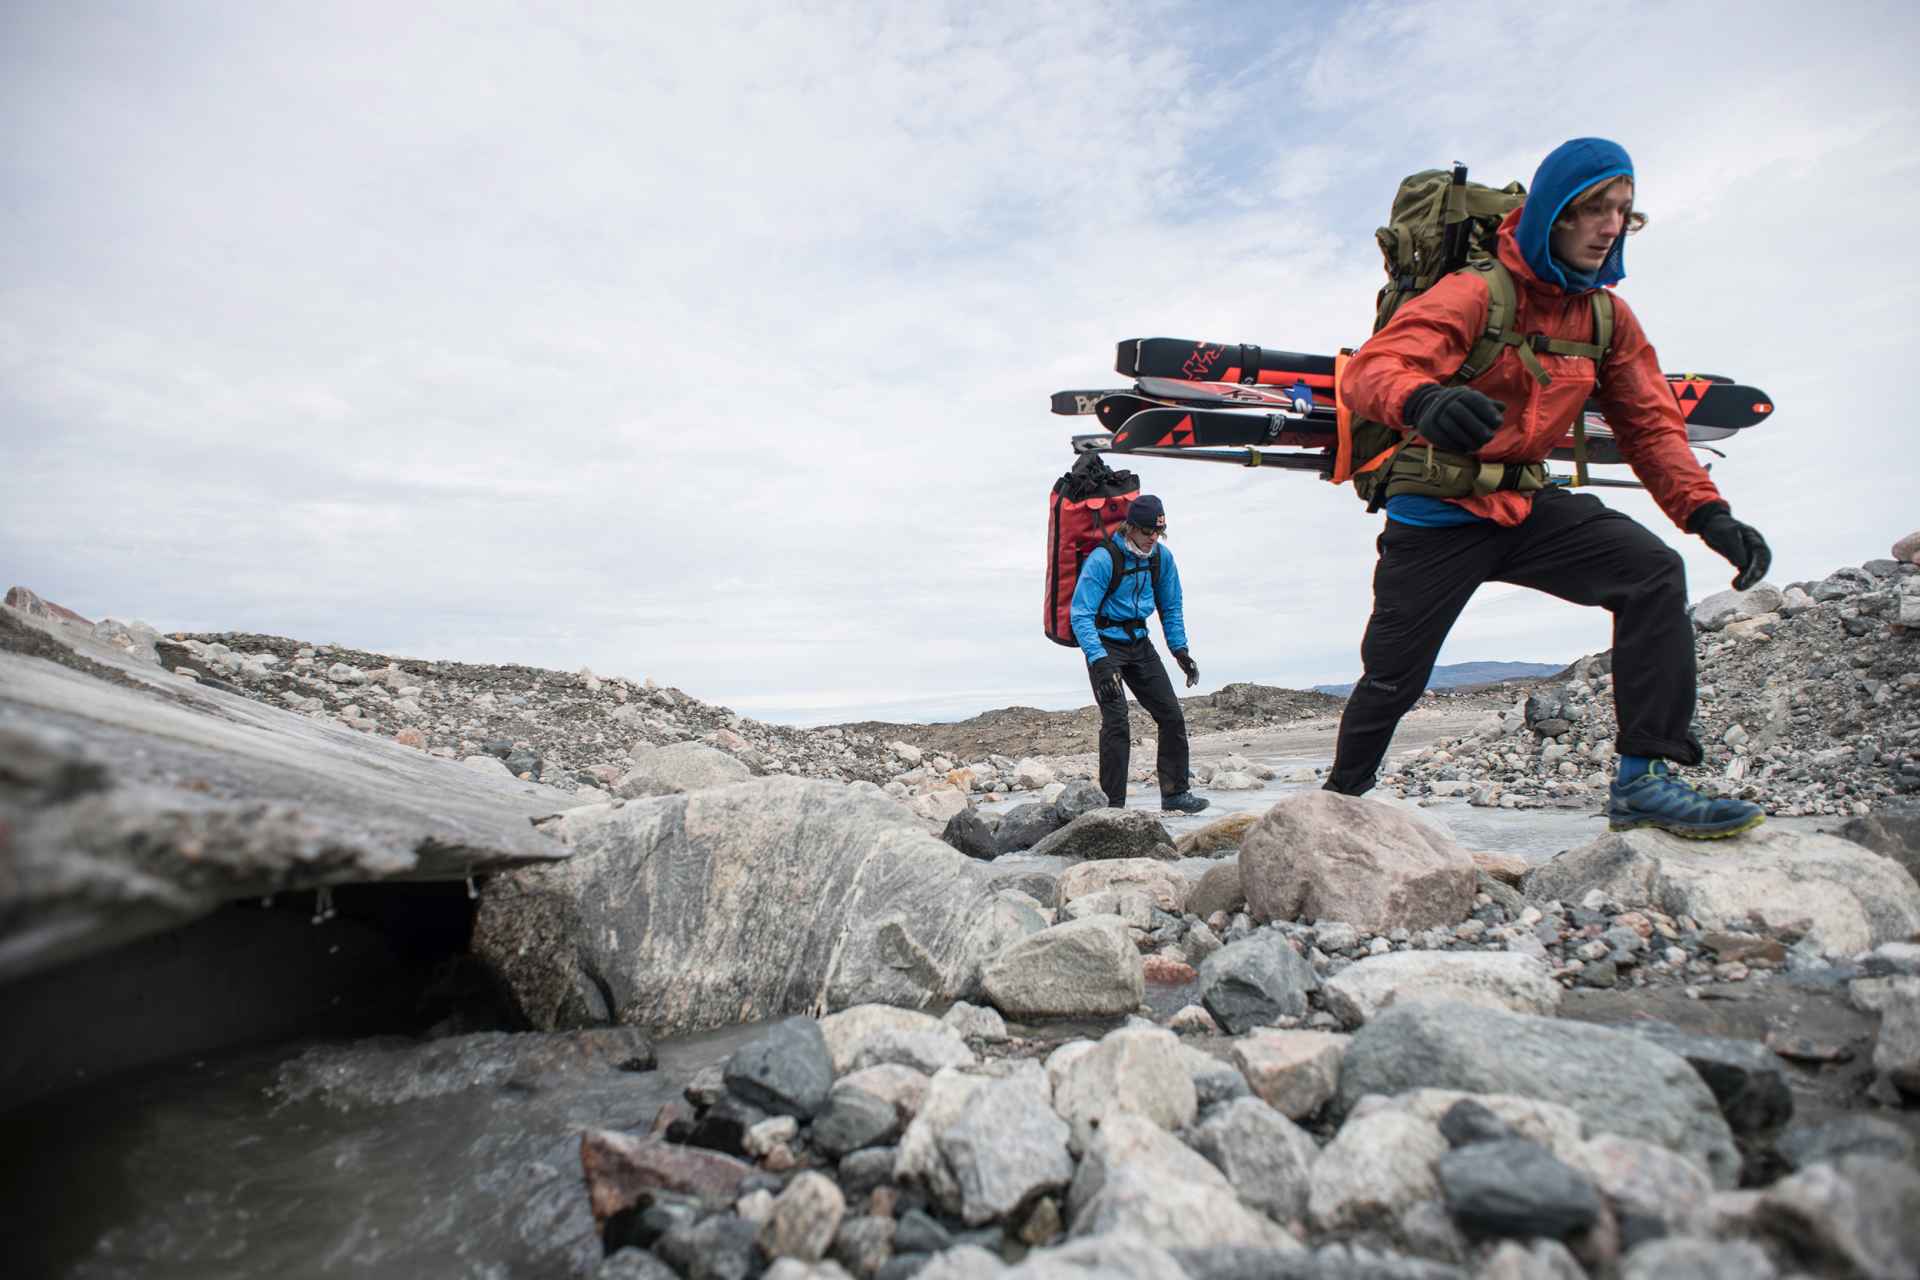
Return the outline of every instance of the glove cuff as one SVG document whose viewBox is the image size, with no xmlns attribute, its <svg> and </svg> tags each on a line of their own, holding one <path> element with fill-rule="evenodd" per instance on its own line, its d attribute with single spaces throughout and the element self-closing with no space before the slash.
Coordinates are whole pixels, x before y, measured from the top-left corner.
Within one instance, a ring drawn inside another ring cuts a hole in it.
<svg viewBox="0 0 1920 1280">
<path fill-rule="evenodd" d="M 1695 509 L 1687 518 L 1684 527 L 1688 533 L 1697 535 L 1702 533 L 1706 526 L 1719 516 L 1730 516 L 1730 505 L 1724 501 L 1712 500 Z"/>
<path fill-rule="evenodd" d="M 1402 425 L 1408 429 L 1414 429 L 1420 415 L 1434 394 L 1442 389 L 1440 384 L 1430 383 L 1417 388 L 1408 395 L 1402 406 Z"/>
</svg>

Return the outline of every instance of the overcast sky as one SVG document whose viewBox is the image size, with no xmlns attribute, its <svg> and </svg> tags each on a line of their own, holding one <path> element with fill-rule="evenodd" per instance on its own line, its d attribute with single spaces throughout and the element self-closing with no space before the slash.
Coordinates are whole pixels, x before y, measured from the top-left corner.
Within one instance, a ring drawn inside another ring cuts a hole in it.
<svg viewBox="0 0 1920 1280">
<path fill-rule="evenodd" d="M 949 718 L 1015 702 L 1054 707 L 1089 702 L 1082 661 L 1040 635 L 1045 499 L 1079 423 L 1046 413 L 1051 390 L 1112 384 L 1115 341 L 1162 334 L 1328 352 L 1367 335 L 1380 270 L 1372 238 L 1402 174 L 1463 160 L 1482 181 L 1526 180 L 1545 151 L 1572 135 L 1608 135 L 1633 154 L 1650 227 L 1630 244 L 1623 287 L 1669 368 L 1726 373 L 1769 390 L 1780 409 L 1713 468 L 1735 511 L 1771 540 L 1779 584 L 1880 555 L 1917 525 L 1912 230 L 1920 216 L 1914 9 L 1896 4 L 1447 4 L 835 3 L 61 3 L 0 5 L 0 574 L 93 617 L 141 618 L 165 630 L 252 630 L 391 653 L 649 677 L 764 719 Z M 1237 679 L 1296 686 L 1354 678 L 1379 517 L 1311 476 L 1141 459 L 1132 466 L 1167 505 L 1203 691 Z M 1440 659 L 1568 660 L 1608 645 L 1608 615 L 1493 585 L 1478 594 Z M 1695 596 L 1725 587 L 1731 570 L 1637 494 L 1606 494 L 1684 552 Z"/>
</svg>

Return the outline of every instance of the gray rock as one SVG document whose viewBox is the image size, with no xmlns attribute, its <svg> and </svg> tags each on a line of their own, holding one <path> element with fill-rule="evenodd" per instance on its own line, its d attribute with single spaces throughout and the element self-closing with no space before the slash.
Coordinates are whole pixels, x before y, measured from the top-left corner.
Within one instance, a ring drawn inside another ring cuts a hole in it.
<svg viewBox="0 0 1920 1280">
<path fill-rule="evenodd" d="M 832 1278 L 878 1275 L 893 1251 L 897 1225 L 892 1218 L 875 1215 L 857 1215 L 844 1218 L 831 1246 L 832 1259 L 846 1268 Z M 770 1270 L 765 1280 L 777 1280 Z M 819 1280 L 829 1280 L 824 1275 Z"/>
<path fill-rule="evenodd" d="M 1074 1174 L 1074 1162 L 1068 1150 L 1069 1126 L 1053 1110 L 1044 1073 L 1035 1068 L 981 1087 L 964 1117 L 938 1135 L 936 1144 L 953 1173 L 960 1194 L 959 1213 L 964 1222 L 976 1226 L 1000 1219 L 1042 1193 L 1066 1188 Z"/>
<path fill-rule="evenodd" d="M 1901 1093 L 1920 1098 L 1920 994 L 1908 986 L 1892 992 L 1882 1012 L 1872 1059 L 1876 1073 Z"/>
<path fill-rule="evenodd" d="M 995 833 L 989 829 L 977 810 L 969 806 L 954 815 L 948 822 L 940 837 L 947 844 L 970 858 L 989 860 L 997 855 Z"/>
<path fill-rule="evenodd" d="M 1137 1235 L 1162 1246 L 1176 1246 L 1200 1238 L 1223 1243 L 1297 1249 L 1297 1242 L 1285 1231 L 1242 1203 L 1218 1169 L 1152 1122 L 1130 1115 L 1115 1115 L 1094 1131 L 1068 1197 L 1075 1237 L 1113 1233 Z"/>
<path fill-rule="evenodd" d="M 565 859 L 566 848 L 530 824 L 574 802 L 564 791 L 478 774 L 413 750 L 175 677 L 107 645 L 76 636 L 69 643 L 12 608 L 0 610 L 0 825 L 11 834 L 0 848 L 0 983 L 208 915 L 226 901 L 345 883 L 463 878 L 471 873 Z"/>
<path fill-rule="evenodd" d="M 1539 1237 L 1562 1238 L 1593 1226 L 1602 1210 L 1601 1199 L 1590 1181 L 1536 1143 L 1522 1139 L 1474 1143 L 1448 1151 L 1436 1162 L 1436 1173 L 1449 1211 L 1464 1230 L 1476 1235 L 1524 1238 Z"/>
<path fill-rule="evenodd" d="M 1030 849 L 1062 826 L 1065 821 L 1054 806 L 1038 802 L 1029 802 L 1013 807 L 1005 812 L 993 834 L 995 853 L 1002 854 Z"/>
<path fill-rule="evenodd" d="M 1125 1117 L 1141 1119 L 1164 1130 L 1176 1130 L 1193 1122 L 1199 1103 L 1182 1045 L 1172 1033 L 1153 1026 L 1125 1026 L 1112 1031 L 1065 1066 L 1056 1079 L 1053 1108 L 1072 1127 L 1071 1142 L 1076 1151 L 1085 1149 L 1097 1133 L 1105 1132 Z"/>
<path fill-rule="evenodd" d="M 1764 1249 L 1749 1241 L 1717 1241 L 1686 1237 L 1670 1237 L 1646 1242 L 1633 1248 L 1620 1263 L 1620 1280 L 1774 1280 L 1778 1273 Z"/>
<path fill-rule="evenodd" d="M 727 1062 L 724 1079 L 729 1090 L 751 1104 L 773 1114 L 809 1119 L 824 1105 L 834 1080 L 832 1060 L 818 1022 L 808 1017 L 794 1017 L 780 1023 L 734 1053 Z"/>
<path fill-rule="evenodd" d="M 1519 1136 L 1513 1127 L 1477 1099 L 1467 1098 L 1455 1103 L 1440 1117 L 1439 1128 L 1441 1133 L 1454 1148 L 1480 1143 L 1514 1140 Z"/>
<path fill-rule="evenodd" d="M 1306 1211 L 1312 1166 L 1320 1151 L 1312 1137 L 1269 1105 L 1249 1095 L 1214 1107 L 1193 1129 L 1189 1142 L 1224 1174 L 1241 1200 L 1282 1223 L 1302 1217 Z"/>
<path fill-rule="evenodd" d="M 1899 1277 L 1908 1280 L 1920 1274 L 1920 1174 L 1911 1167 L 1869 1156 L 1849 1155 L 1830 1163 L 1811 1165 L 1761 1191 L 1753 1220 L 1764 1233 L 1788 1247 L 1813 1270 L 1876 1277 Z"/>
<path fill-rule="evenodd" d="M 751 770 L 743 763 L 724 752 L 695 742 L 679 742 L 656 748 L 637 757 L 632 768 L 615 783 L 613 793 L 624 800 L 682 793 L 740 782 L 751 777 Z"/>
<path fill-rule="evenodd" d="M 1733 927 L 1753 916 L 1781 926 L 1807 924 L 1806 933 L 1826 955 L 1848 956 L 1886 941 L 1907 939 L 1920 931 L 1920 886 L 1903 868 L 1848 841 L 1828 835 L 1763 827 L 1730 841 L 1687 841 L 1653 829 L 1611 834 L 1559 854 L 1527 875 L 1522 887 L 1530 899 L 1578 902 L 1595 890 L 1629 908 L 1650 907 L 1670 915 L 1690 915 L 1708 929 Z"/>
<path fill-rule="evenodd" d="M 1508 1093 L 1557 1102 L 1572 1108 L 1596 1130 L 1618 1132 L 1666 1146 L 1699 1162 L 1718 1187 L 1731 1187 L 1737 1180 L 1741 1160 L 1711 1092 L 1685 1060 L 1635 1035 L 1602 1027 L 1450 1004 L 1412 1004 L 1389 1009 L 1355 1034 L 1342 1063 L 1339 1099 L 1349 1109 L 1369 1092 L 1392 1095 L 1411 1088 L 1445 1088 L 1485 1094 Z"/>
<path fill-rule="evenodd" d="M 1634 1021 L 1622 1024 L 1623 1028 L 1651 1040 L 1688 1061 L 1712 1091 L 1732 1131 L 1741 1136 L 1760 1136 L 1781 1128 L 1792 1118 L 1793 1100 L 1787 1076 L 1780 1059 L 1758 1044 L 1719 1037 L 1693 1035 L 1666 1023 Z"/>
<path fill-rule="evenodd" d="M 648 1251 L 630 1246 L 618 1250 L 604 1259 L 592 1274 L 592 1280 L 680 1280 L 672 1268 Z"/>
<path fill-rule="evenodd" d="M 1913 1163 L 1920 1155 L 1920 1144 L 1908 1131 L 1892 1121 L 1868 1114 L 1850 1113 L 1816 1126 L 1791 1127 L 1775 1141 L 1775 1150 L 1791 1170 L 1803 1169 L 1814 1164 L 1834 1161 L 1849 1155 L 1871 1156 L 1897 1163 Z"/>
<path fill-rule="evenodd" d="M 656 1252 L 685 1280 L 746 1280 L 758 1270 L 757 1241 L 759 1227 L 735 1214 L 722 1214 L 669 1230 L 654 1246 Z"/>
<path fill-rule="evenodd" d="M 1264 930 L 1250 937 L 1226 946 L 1206 959 L 1199 970 L 1201 1002 L 1223 1029 L 1235 1035 L 1283 1016 L 1300 1017 L 1308 1013 L 1308 994 L 1320 985 L 1311 965 L 1295 952 L 1284 936 L 1275 930 Z"/>
<path fill-rule="evenodd" d="M 1468 1273 L 1455 1266 L 1419 1258 L 1354 1250 L 1344 1244 L 1333 1244 L 1310 1253 L 1231 1245 L 1187 1246 L 1168 1251 L 1187 1280 L 1468 1280 Z M 1526 1273 L 1525 1280 L 1543 1280 L 1537 1273 Z"/>
<path fill-rule="evenodd" d="M 1366 957 L 1340 971 L 1324 984 L 1327 1009 L 1349 1026 L 1358 1026 L 1389 1006 L 1413 1000 L 1443 1000 L 1546 1016 L 1557 1010 L 1563 993 L 1544 963 L 1517 953 L 1430 951 L 1415 950 Z"/>
<path fill-rule="evenodd" d="M 1144 968 L 1124 922 L 1114 916 L 1094 916 L 1060 925 L 1020 939 L 993 959 L 982 972 L 985 995 L 1002 1012 L 1012 1017 L 1106 1015 L 1131 1012 L 1145 996 Z"/>
<path fill-rule="evenodd" d="M 1316 1160 L 1309 1190 L 1308 1221 L 1320 1231 L 1343 1234 L 1364 1233 L 1398 1236 L 1401 1217 L 1415 1204 L 1438 1200 L 1441 1193 L 1434 1169 L 1436 1161 L 1449 1149 L 1436 1124 L 1389 1104 L 1374 1105 L 1350 1115 Z"/>
<path fill-rule="evenodd" d="M 1174 857 L 1173 842 L 1162 823 L 1145 810 L 1101 808 L 1083 814 L 1037 843 L 1031 851 L 1034 856 L 1054 856 L 1084 860 L 1145 858 L 1168 859 Z"/>
<path fill-rule="evenodd" d="M 1106 795 L 1094 782 L 1077 780 L 1068 783 L 1058 798 L 1054 799 L 1053 806 L 1061 826 L 1089 812 L 1109 806 Z"/>
<path fill-rule="evenodd" d="M 987 908 L 986 870 L 924 832 L 890 799 L 827 782 L 773 776 L 685 795 L 568 812 L 552 825 L 573 855 L 562 867 L 497 876 L 482 895 L 472 950 L 503 982 L 522 1014 L 536 1027 L 553 1028 L 621 1020 L 677 1033 L 806 1010 L 875 1002 L 909 1006 L 966 997 L 975 990 L 980 962 L 1004 946 L 1004 925 Z"/>
<path fill-rule="evenodd" d="M 1588 1175 L 1610 1204 L 1616 1218 L 1624 1224 L 1657 1223 L 1661 1232 L 1682 1234 L 1689 1230 L 1710 1203 L 1715 1189 L 1699 1166 L 1665 1147 L 1612 1133 L 1603 1133 L 1583 1143 L 1570 1156 L 1568 1162 Z"/>
<path fill-rule="evenodd" d="M 1205 872 L 1189 893 L 1186 909 L 1204 921 L 1216 912 L 1223 911 L 1230 914 L 1244 908 L 1247 903 L 1238 859 L 1218 863 Z"/>
<path fill-rule="evenodd" d="M 823 1111 L 815 1118 L 810 1132 L 813 1145 L 828 1155 L 838 1158 L 860 1149 L 885 1144 L 898 1137 L 902 1128 L 902 1120 L 893 1104 L 860 1089 L 836 1088 L 831 1093 Z"/>
</svg>

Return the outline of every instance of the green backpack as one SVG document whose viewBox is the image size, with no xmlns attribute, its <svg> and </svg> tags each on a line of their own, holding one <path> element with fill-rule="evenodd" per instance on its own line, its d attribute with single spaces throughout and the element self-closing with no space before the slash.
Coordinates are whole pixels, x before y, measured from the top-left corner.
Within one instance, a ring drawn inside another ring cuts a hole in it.
<svg viewBox="0 0 1920 1280">
<path fill-rule="evenodd" d="M 1389 280 L 1377 293 L 1374 332 L 1378 333 L 1404 303 L 1455 271 L 1471 270 L 1484 276 L 1490 297 L 1486 327 L 1450 381 L 1461 385 L 1485 372 L 1509 345 L 1541 386 L 1552 382 L 1538 358 L 1539 352 L 1588 358 L 1601 365 L 1611 343 L 1614 318 L 1611 294 L 1603 289 L 1592 292 L 1595 342 L 1579 343 L 1515 331 L 1516 293 L 1511 273 L 1497 261 L 1497 230 L 1507 214 L 1525 202 L 1525 188 L 1517 181 L 1498 189 L 1466 181 L 1466 166 L 1456 165 L 1450 170 L 1425 170 L 1406 177 L 1396 191 L 1388 225 L 1375 230 Z M 1545 466 L 1494 463 L 1422 444 L 1408 451 L 1408 436 L 1386 425 L 1343 415 L 1333 480 L 1351 480 L 1372 513 L 1390 496 L 1406 493 L 1449 498 L 1484 495 L 1501 489 L 1536 490 L 1545 485 Z M 1573 423 L 1576 486 L 1587 482 L 1586 439 L 1583 414 Z"/>
</svg>

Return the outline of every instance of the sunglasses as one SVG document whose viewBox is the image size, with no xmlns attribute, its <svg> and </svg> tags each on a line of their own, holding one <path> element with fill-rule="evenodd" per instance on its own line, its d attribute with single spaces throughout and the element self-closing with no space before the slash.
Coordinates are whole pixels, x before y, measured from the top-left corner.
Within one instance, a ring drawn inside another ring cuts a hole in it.
<svg viewBox="0 0 1920 1280">
<path fill-rule="evenodd" d="M 1164 536 L 1166 532 L 1165 526 L 1153 527 L 1130 524 L 1129 529 L 1138 536 Z"/>
</svg>

